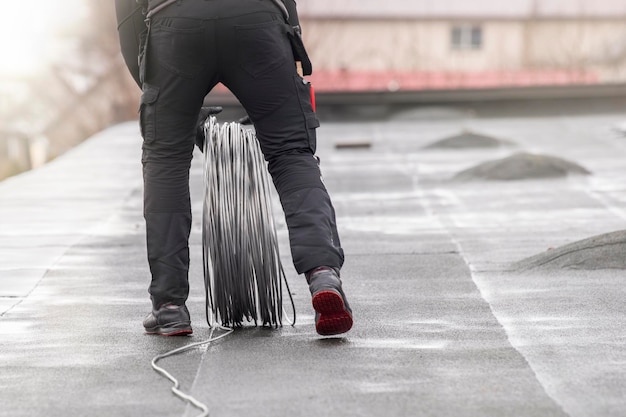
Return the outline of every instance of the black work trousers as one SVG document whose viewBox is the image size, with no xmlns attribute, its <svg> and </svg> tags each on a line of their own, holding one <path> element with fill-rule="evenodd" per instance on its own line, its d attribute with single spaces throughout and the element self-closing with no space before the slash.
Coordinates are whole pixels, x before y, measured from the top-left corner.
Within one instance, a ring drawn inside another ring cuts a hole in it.
<svg viewBox="0 0 626 417">
<path fill-rule="evenodd" d="M 140 121 L 143 138 L 144 212 L 147 230 L 147 249 L 152 281 L 149 289 L 155 307 L 167 302 L 183 304 L 188 296 L 189 247 L 188 242 L 191 224 L 191 211 L 189 189 L 189 171 L 193 153 L 196 121 L 205 96 L 219 81 L 226 85 L 239 100 L 251 118 L 286 217 L 293 261 L 299 274 L 323 265 L 339 268 L 343 265 L 343 254 L 337 233 L 334 209 L 322 180 L 315 152 L 318 121 L 311 105 L 309 87 L 296 72 L 293 56 L 282 14 L 270 0 L 182 0 L 158 13 L 151 19 L 146 54 L 146 73 L 143 81 L 140 111 Z"/>
</svg>

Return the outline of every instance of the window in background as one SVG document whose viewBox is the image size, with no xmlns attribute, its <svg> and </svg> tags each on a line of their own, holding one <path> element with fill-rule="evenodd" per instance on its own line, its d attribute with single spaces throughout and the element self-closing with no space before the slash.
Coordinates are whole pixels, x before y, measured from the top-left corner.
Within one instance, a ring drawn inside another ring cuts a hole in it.
<svg viewBox="0 0 626 417">
<path fill-rule="evenodd" d="M 452 49 L 481 49 L 483 42 L 482 26 L 476 25 L 465 24 L 463 25 L 453 25 L 451 33 L 451 45 Z"/>
</svg>

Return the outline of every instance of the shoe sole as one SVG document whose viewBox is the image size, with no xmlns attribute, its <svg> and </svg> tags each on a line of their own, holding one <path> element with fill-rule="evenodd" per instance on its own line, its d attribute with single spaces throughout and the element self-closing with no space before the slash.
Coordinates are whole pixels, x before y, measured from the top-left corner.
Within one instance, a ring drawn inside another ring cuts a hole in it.
<svg viewBox="0 0 626 417">
<path fill-rule="evenodd" d="M 338 292 L 330 290 L 324 290 L 315 294 L 312 299 L 313 308 L 320 315 L 316 320 L 316 329 L 317 333 L 323 336 L 328 336 L 340 334 L 348 332 L 352 328 L 353 322 L 352 315 L 346 308 L 342 297 Z"/>
<path fill-rule="evenodd" d="M 189 327 L 178 328 L 166 327 L 154 327 L 156 328 L 145 329 L 147 334 L 151 335 L 172 336 L 183 336 L 192 334 L 193 330 Z"/>
</svg>

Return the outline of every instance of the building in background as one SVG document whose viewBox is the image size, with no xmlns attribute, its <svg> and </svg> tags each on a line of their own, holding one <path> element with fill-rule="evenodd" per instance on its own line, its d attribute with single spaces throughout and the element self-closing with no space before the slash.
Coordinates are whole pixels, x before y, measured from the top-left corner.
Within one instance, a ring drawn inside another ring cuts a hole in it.
<svg viewBox="0 0 626 417">
<path fill-rule="evenodd" d="M 113 2 L 97 1 L 63 0 L 65 6 L 49 6 L 60 12 L 58 16 L 46 14 L 44 8 L 31 18 L 28 7 L 38 7 L 32 5 L 9 7 L 7 17 L 13 24 L 6 28 L 0 63 L 0 179 L 37 167 L 70 149 L 91 135 L 114 123 L 136 118 L 140 91 L 128 73 L 120 53 Z M 21 20 L 38 22 L 37 16 L 43 26 L 56 29 L 36 31 L 31 28 L 16 26 L 15 21 Z M 37 46 L 37 53 L 27 54 L 31 43 Z M 55 25 L 55 18 L 63 17 L 63 24 Z M 67 14 L 62 11 L 71 9 L 72 13 Z M 14 42 L 11 36 L 23 42 Z"/>
<path fill-rule="evenodd" d="M 418 91 L 428 89 L 450 89 L 622 83 L 626 81 L 626 0 L 473 0 L 297 0 L 306 44 L 314 65 L 312 80 L 318 92 L 383 91 Z"/>
</svg>

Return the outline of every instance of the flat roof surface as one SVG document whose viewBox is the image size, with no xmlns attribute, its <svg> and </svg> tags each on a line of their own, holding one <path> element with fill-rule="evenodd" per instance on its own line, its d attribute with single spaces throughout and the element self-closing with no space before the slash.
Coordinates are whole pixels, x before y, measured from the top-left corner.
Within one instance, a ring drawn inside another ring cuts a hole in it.
<svg viewBox="0 0 626 417">
<path fill-rule="evenodd" d="M 564 105 L 554 114 L 519 115 L 518 107 L 502 104 L 503 117 L 482 117 L 469 107 L 418 106 L 381 118 L 372 112 L 365 122 L 323 123 L 318 132 L 318 153 L 325 182 L 333 199 L 346 260 L 341 276 L 355 316 L 355 327 L 343 337 L 323 338 L 316 335 L 306 280 L 294 272 L 289 253 L 287 230 L 275 195 L 275 216 L 281 252 L 298 313 L 296 325 L 273 329 L 246 327 L 209 346 L 199 346 L 158 363 L 180 380 L 181 388 L 208 406 L 212 417 L 439 416 L 619 417 L 626 408 L 626 329 L 623 248 L 615 253 L 598 244 L 591 253 L 583 248 L 558 249 L 590 237 L 623 230 L 626 223 L 626 135 L 615 128 L 626 120 L 623 104 L 603 113 L 570 114 Z M 142 201 L 141 142 L 137 121 L 109 128 L 39 169 L 0 182 L 0 415 L 15 417 L 196 416 L 200 414 L 170 394 L 170 383 L 151 369 L 150 362 L 157 354 L 205 340 L 213 334 L 204 320 L 201 221 L 203 176 L 201 155 L 197 152 L 190 171 L 194 221 L 190 241 L 191 262 L 189 307 L 194 327 L 194 337 L 168 338 L 145 335 L 141 323 L 150 308 Z M 484 162 L 499 159 L 518 152 L 557 156 L 584 166 L 591 174 L 542 179 L 502 181 L 454 181 L 455 174 Z M 433 149 L 428 145 L 469 131 L 507 141 L 506 146 Z M 569 262 L 531 270 L 515 270 L 516 263 L 534 255 L 560 253 Z M 622 263 L 604 264 L 605 254 Z"/>
</svg>

